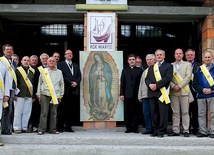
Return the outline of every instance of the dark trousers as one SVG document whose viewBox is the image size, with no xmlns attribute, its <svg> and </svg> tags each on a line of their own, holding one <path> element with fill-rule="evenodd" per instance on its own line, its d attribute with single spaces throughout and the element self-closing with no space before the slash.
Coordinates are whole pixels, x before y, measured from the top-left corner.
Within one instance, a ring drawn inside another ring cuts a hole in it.
<svg viewBox="0 0 214 155">
<path fill-rule="evenodd" d="M 15 90 L 10 90 L 10 98 L 8 102 L 8 106 L 5 108 L 3 108 L 2 117 L 2 122 L 1 120 L 2 126 L 2 131 L 7 132 L 11 132 L 11 124 L 12 110 L 12 106 L 14 105 L 12 105 L 14 98 L 15 94 Z"/>
<path fill-rule="evenodd" d="M 138 130 L 138 123 L 139 111 L 138 106 L 139 108 L 138 104 L 140 104 L 137 98 L 127 98 L 129 99 L 125 99 L 124 105 L 125 117 L 126 126 L 127 130 L 131 130 L 136 131 Z"/>
<path fill-rule="evenodd" d="M 198 121 L 198 109 L 197 100 L 195 99 L 196 100 L 191 103 L 190 104 L 189 110 L 190 120 L 190 131 L 192 126 L 192 131 L 193 133 L 197 133 L 198 131 L 199 126 Z"/>
<path fill-rule="evenodd" d="M 34 127 L 38 128 L 40 116 L 41 111 L 41 107 L 40 104 L 36 98 L 34 102 L 33 102 L 31 115 L 29 123 L 30 125 L 31 123 L 32 127 Z"/>
<path fill-rule="evenodd" d="M 77 95 L 73 95 L 69 94 L 70 95 L 64 95 L 62 99 L 62 101 L 59 105 L 58 110 L 58 120 L 57 129 L 60 131 L 64 130 L 64 126 L 66 129 L 66 130 L 70 130 L 73 124 L 74 118 L 75 110 L 77 110 L 79 109 L 75 109 L 75 104 L 77 104 Z"/>
<path fill-rule="evenodd" d="M 149 101 L 150 105 L 150 109 L 152 122 L 152 127 L 155 133 L 157 133 L 159 135 L 164 135 L 164 134 L 166 131 L 168 123 L 168 113 L 170 104 L 165 104 L 165 101 L 164 103 L 160 102 L 158 98 L 150 98 Z"/>
</svg>

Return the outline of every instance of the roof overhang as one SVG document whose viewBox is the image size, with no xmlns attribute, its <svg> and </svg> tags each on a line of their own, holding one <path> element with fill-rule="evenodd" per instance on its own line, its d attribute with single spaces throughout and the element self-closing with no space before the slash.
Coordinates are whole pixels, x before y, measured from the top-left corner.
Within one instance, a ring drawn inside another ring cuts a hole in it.
<svg viewBox="0 0 214 155">
<path fill-rule="evenodd" d="M 77 11 L 75 5 L 38 5 L 30 4 L 32 5 L 24 4 L 0 4 L 0 18 L 7 19 L 11 21 L 26 22 L 48 22 L 61 23 L 80 22 L 84 22 L 84 13 L 86 13 L 89 11 Z M 128 6 L 128 11 L 111 11 L 118 14 L 119 22 L 129 22 L 133 23 L 146 22 L 191 22 L 198 21 L 204 18 L 208 15 L 211 15 L 213 11 L 212 7 L 179 7 L 157 6 Z"/>
</svg>

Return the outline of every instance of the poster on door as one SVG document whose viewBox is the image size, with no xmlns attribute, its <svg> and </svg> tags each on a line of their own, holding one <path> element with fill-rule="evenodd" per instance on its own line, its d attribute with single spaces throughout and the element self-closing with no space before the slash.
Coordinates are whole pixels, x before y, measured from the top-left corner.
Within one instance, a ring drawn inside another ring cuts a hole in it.
<svg viewBox="0 0 214 155">
<path fill-rule="evenodd" d="M 121 61 L 123 57 L 123 51 L 111 51 L 113 52 L 101 51 L 92 52 L 86 51 L 80 51 L 80 67 L 82 74 L 82 81 L 80 87 L 80 120 L 85 122 L 86 121 L 124 121 L 124 111 L 123 102 L 119 99 L 120 78 L 123 66 L 123 61 Z"/>
<path fill-rule="evenodd" d="M 115 28 L 115 18 L 116 14 L 114 13 L 87 13 L 87 51 L 115 51 Z"/>
</svg>

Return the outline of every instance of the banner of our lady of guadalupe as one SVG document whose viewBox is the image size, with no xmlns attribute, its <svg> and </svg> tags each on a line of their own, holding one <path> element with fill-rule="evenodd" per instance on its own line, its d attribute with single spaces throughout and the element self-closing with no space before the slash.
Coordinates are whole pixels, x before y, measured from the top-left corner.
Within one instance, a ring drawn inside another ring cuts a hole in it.
<svg viewBox="0 0 214 155">
<path fill-rule="evenodd" d="M 80 88 L 80 118 L 81 121 L 124 121 L 124 110 L 122 101 L 119 98 L 120 79 L 121 73 L 123 66 L 123 55 L 122 51 L 114 51 L 110 52 L 102 51 L 97 52 L 80 51 L 80 67 L 83 77 L 82 82 Z"/>
</svg>

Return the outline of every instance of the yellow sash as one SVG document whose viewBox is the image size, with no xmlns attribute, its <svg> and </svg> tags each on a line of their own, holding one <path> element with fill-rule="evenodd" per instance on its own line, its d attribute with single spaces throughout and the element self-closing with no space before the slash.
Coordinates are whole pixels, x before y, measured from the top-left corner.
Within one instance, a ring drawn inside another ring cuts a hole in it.
<svg viewBox="0 0 214 155">
<path fill-rule="evenodd" d="M 206 66 L 204 64 L 200 66 L 202 72 L 208 82 L 210 86 L 213 86 L 214 85 L 214 81 L 212 76 L 210 74 Z"/>
<path fill-rule="evenodd" d="M 143 72 L 144 77 L 145 79 L 148 73 L 148 68 Z"/>
<path fill-rule="evenodd" d="M 163 88 L 160 88 L 161 94 L 162 94 L 159 99 L 162 103 L 165 101 L 165 104 L 169 104 L 170 103 L 169 94 L 169 89 L 168 87 L 167 91 L 165 87 L 161 87 Z M 162 78 L 160 74 L 158 65 L 156 64 L 154 64 L 153 71 L 154 69 L 154 74 L 156 81 L 157 82 L 161 80 Z"/>
<path fill-rule="evenodd" d="M 32 84 L 27 75 L 25 71 L 22 67 L 18 67 L 17 69 L 21 74 L 26 84 L 31 95 L 32 97 L 33 93 L 33 88 Z M 30 70 L 30 69 L 29 68 L 29 70 Z"/>
<path fill-rule="evenodd" d="M 0 87 L 1 89 L 3 94 L 5 94 L 4 85 L 2 75 L 0 75 L 1 76 L 0 79 Z M 3 106 L 5 109 L 8 105 L 8 103 L 7 102 L 3 102 Z"/>
<path fill-rule="evenodd" d="M 2 79 L 0 79 L 0 87 L 4 95 L 4 87 Z"/>
<path fill-rule="evenodd" d="M 29 69 L 34 75 L 35 73 L 35 69 L 33 69 L 30 65 Z"/>
<path fill-rule="evenodd" d="M 52 83 L 50 76 L 48 72 L 48 69 L 46 68 L 44 68 L 42 74 L 43 72 L 43 74 L 45 78 L 45 80 L 48 86 L 48 90 L 49 89 L 52 100 L 51 103 L 52 101 L 54 105 L 59 103 L 58 102 L 57 96 L 55 92 L 55 90 Z"/>
<path fill-rule="evenodd" d="M 42 73 L 44 68 L 41 66 L 39 66 L 38 69 L 40 73 Z"/>
<path fill-rule="evenodd" d="M 173 69 L 173 76 L 178 83 L 179 83 L 183 80 L 182 76 L 178 73 L 175 67 Z M 189 103 L 190 103 L 194 101 L 194 98 L 188 85 L 187 84 L 184 88 L 189 94 Z"/>
<path fill-rule="evenodd" d="M 0 60 L 4 62 L 6 66 L 14 81 L 16 86 L 17 86 L 17 79 L 14 71 L 11 67 L 11 66 L 8 61 L 5 57 L 1 57 Z"/>
</svg>

